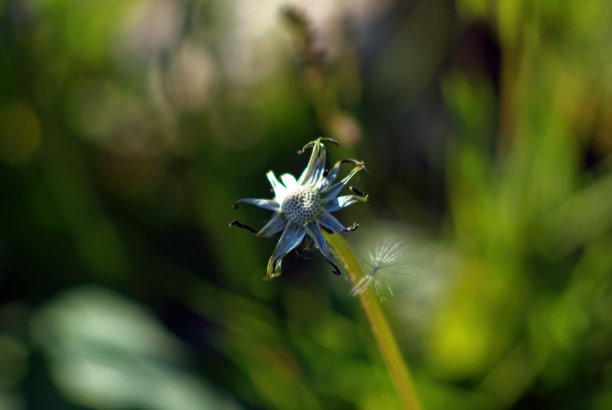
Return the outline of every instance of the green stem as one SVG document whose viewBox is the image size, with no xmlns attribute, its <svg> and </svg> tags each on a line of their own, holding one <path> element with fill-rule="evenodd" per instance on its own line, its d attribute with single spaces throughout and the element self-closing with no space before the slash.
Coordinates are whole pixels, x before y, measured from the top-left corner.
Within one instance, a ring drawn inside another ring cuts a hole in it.
<svg viewBox="0 0 612 410">
<path fill-rule="evenodd" d="M 409 371 L 404 361 L 400 351 L 373 289 L 369 287 L 358 293 L 372 330 L 390 373 L 401 400 L 404 409 L 419 410 L 421 406 L 417 397 Z M 364 275 L 362 270 L 348 244 L 340 234 L 331 234 L 324 232 L 326 239 L 335 251 L 355 286 Z"/>
</svg>

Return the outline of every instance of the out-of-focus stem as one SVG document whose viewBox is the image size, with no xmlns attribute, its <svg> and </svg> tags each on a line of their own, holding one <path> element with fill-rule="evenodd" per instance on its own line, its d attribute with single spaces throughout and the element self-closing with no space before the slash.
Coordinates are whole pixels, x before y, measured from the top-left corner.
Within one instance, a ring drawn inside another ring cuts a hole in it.
<svg viewBox="0 0 612 410">
<path fill-rule="evenodd" d="M 373 333 L 386 363 L 399 395 L 404 409 L 422 409 L 415 391 L 409 370 L 406 365 L 374 291 L 369 287 L 358 293 Z M 347 242 L 340 234 L 331 234 L 324 232 L 326 239 L 335 251 L 354 285 L 357 285 L 364 274 Z"/>
</svg>

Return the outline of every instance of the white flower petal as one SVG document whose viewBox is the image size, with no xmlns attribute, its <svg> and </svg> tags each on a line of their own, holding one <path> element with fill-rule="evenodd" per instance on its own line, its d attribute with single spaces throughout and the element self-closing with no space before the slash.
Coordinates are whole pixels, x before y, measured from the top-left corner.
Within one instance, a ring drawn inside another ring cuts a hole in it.
<svg viewBox="0 0 612 410">
<path fill-rule="evenodd" d="M 286 174 L 281 175 L 281 180 L 285 187 L 289 190 L 293 189 L 297 183 L 297 182 L 294 176 L 290 174 L 286 173 Z"/>
<path fill-rule="evenodd" d="M 358 166 L 354 168 L 349 174 L 339 182 L 334 184 L 327 188 L 322 190 L 322 192 L 325 196 L 323 201 L 326 202 L 331 199 L 337 196 L 341 190 L 350 180 L 354 175 L 363 169 L 363 167 Z"/>
<path fill-rule="evenodd" d="M 307 234 L 312 238 L 316 245 L 319 250 L 322 254 L 327 260 L 332 260 L 329 254 L 328 247 L 327 243 L 320 228 L 317 224 L 313 222 L 307 225 Z"/>
<path fill-rule="evenodd" d="M 292 223 L 289 223 L 286 228 L 277 244 L 272 256 L 269 261 L 267 273 L 268 277 L 272 277 L 279 273 L 280 262 L 284 256 L 300 244 L 304 237 L 306 232 L 306 228 Z"/>
<path fill-rule="evenodd" d="M 256 235 L 266 238 L 270 237 L 279 232 L 286 226 L 287 222 L 286 217 L 280 213 L 276 213 L 268 222 Z"/>
<path fill-rule="evenodd" d="M 278 198 L 282 198 L 286 192 L 286 188 L 278 181 L 273 171 L 270 170 L 266 175 L 274 191 L 276 197 Z"/>
<path fill-rule="evenodd" d="M 239 200 L 235 203 L 236 205 L 240 203 L 248 203 L 266 209 L 273 211 L 279 211 L 280 205 L 277 201 L 273 200 L 262 199 L 250 198 L 245 198 Z"/>
<path fill-rule="evenodd" d="M 339 161 L 335 163 L 335 164 L 325 177 L 319 182 L 318 187 L 319 189 L 323 190 L 329 186 L 334 182 L 338 175 L 340 169 L 340 165 L 344 162 L 343 161 Z"/>
<path fill-rule="evenodd" d="M 328 212 L 333 212 L 346 207 L 356 202 L 364 200 L 363 199 L 354 195 L 346 195 L 348 196 L 343 196 L 331 199 L 324 203 L 324 210 Z"/>
<path fill-rule="evenodd" d="M 345 228 L 337 219 L 327 212 L 324 211 L 319 218 L 318 222 L 322 225 L 329 230 L 336 232 L 342 232 Z"/>
<path fill-rule="evenodd" d="M 330 255 L 328 247 L 327 242 L 319 226 L 315 221 L 307 225 L 307 234 L 312 238 L 320 252 L 333 267 L 334 269 L 334 273 L 338 275 L 340 274 L 340 271 L 332 259 Z"/>
<path fill-rule="evenodd" d="M 331 170 L 327 174 L 317 185 L 320 190 L 325 191 L 336 179 L 339 173 L 340 167 L 343 163 L 350 163 L 359 167 L 365 170 L 365 163 L 352 159 L 345 159 L 335 163 Z"/>
<path fill-rule="evenodd" d="M 318 184 L 323 177 L 326 157 L 326 150 L 324 144 L 316 140 L 313 145 L 311 156 L 307 166 L 298 180 L 298 184 Z"/>
</svg>

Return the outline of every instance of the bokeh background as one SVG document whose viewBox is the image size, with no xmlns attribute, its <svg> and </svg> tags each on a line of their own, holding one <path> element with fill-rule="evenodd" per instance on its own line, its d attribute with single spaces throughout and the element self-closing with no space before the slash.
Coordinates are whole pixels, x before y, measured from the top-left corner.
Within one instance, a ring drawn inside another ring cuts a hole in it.
<svg viewBox="0 0 612 410">
<path fill-rule="evenodd" d="M 377 247 L 398 245 L 394 260 L 375 274 L 386 311 L 413 375 L 421 399 L 427 409 L 612 409 L 612 3 L 608 0 L 558 1 L 497 0 L 311 0 L 292 3 L 271 0 L 0 0 L 0 409 L 390 409 L 399 406 L 393 386 L 347 276 L 336 277 L 309 244 L 286 259 L 282 278 L 262 282 L 275 239 L 264 240 L 227 225 L 234 218 L 259 228 L 270 215 L 262 209 L 230 206 L 240 197 L 270 197 L 265 171 L 300 173 L 307 159 L 295 153 L 304 143 L 319 136 L 336 138 L 343 148 L 329 147 L 331 160 L 352 157 L 367 161 L 370 168 L 353 182 L 370 196 L 370 201 L 341 211 L 339 218 L 348 225 L 357 220 L 362 227 L 347 238 L 365 265 Z"/>
</svg>

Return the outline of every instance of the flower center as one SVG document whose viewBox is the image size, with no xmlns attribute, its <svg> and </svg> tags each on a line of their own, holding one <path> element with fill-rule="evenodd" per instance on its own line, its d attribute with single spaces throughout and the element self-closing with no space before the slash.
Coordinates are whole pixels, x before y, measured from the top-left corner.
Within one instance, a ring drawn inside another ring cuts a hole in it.
<svg viewBox="0 0 612 410">
<path fill-rule="evenodd" d="M 321 212 L 321 199 L 317 190 L 311 187 L 305 187 L 301 186 L 286 194 L 286 195 L 281 205 L 281 209 L 290 221 L 299 225 L 304 225 L 309 222 L 314 220 Z"/>
</svg>

